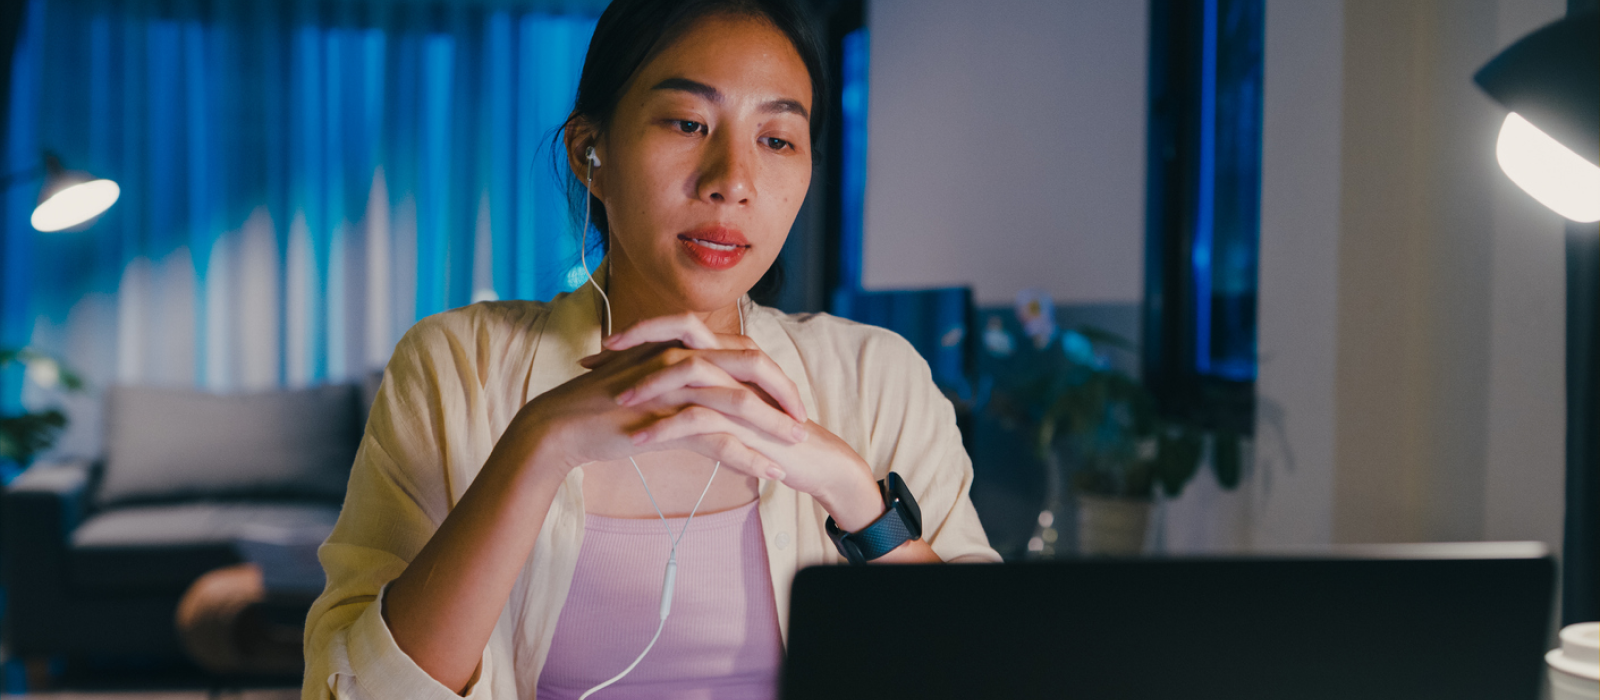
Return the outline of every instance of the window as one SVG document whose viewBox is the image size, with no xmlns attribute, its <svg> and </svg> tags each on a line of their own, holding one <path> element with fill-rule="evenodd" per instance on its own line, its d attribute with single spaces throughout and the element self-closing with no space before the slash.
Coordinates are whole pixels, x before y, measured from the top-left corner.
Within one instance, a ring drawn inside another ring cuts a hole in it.
<svg viewBox="0 0 1600 700">
<path fill-rule="evenodd" d="M 1246 433 L 1252 431 L 1256 350 L 1256 319 L 1260 197 L 1264 0 L 1153 0 L 1151 15 L 1150 108 L 1147 159 L 1147 243 L 1143 367 L 1145 377 L 1168 413 L 1194 416 L 1216 428 Z"/>
</svg>

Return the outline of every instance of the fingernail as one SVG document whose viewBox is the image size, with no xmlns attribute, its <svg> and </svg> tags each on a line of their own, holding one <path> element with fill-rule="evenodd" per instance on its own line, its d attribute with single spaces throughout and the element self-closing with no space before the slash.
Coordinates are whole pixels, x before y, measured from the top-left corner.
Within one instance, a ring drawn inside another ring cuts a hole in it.
<svg viewBox="0 0 1600 700">
<path fill-rule="evenodd" d="M 633 444 L 638 445 L 648 441 L 650 437 L 649 432 L 640 432 L 631 436 Z"/>
<path fill-rule="evenodd" d="M 616 401 L 619 405 L 626 405 L 633 397 L 636 391 L 630 389 L 617 396 Z"/>
<path fill-rule="evenodd" d="M 808 438 L 809 432 L 805 426 L 797 424 L 792 430 L 792 434 L 796 442 L 803 442 Z"/>
<path fill-rule="evenodd" d="M 786 477 L 786 472 L 777 466 L 772 466 L 767 469 L 766 474 L 769 479 L 777 481 L 781 481 Z"/>
</svg>

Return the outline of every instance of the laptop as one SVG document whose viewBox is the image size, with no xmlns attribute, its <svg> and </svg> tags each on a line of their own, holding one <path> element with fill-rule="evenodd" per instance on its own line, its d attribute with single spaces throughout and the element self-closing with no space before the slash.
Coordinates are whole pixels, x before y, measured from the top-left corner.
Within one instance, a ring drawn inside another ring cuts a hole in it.
<svg viewBox="0 0 1600 700">
<path fill-rule="evenodd" d="M 1490 698 L 1516 700 L 1539 698 L 1556 567 L 1542 544 L 1382 547 L 1232 558 L 1097 559 L 981 565 L 828 566 L 806 568 L 795 577 L 781 696 L 787 700 L 873 698 L 1049 698 L 1147 700 L 1225 698 L 1238 700 Z"/>
</svg>

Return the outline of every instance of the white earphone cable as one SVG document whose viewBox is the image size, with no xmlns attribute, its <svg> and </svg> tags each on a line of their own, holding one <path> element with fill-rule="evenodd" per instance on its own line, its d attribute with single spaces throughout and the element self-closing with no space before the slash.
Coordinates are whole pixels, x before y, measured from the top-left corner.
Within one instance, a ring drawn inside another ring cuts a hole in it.
<svg viewBox="0 0 1600 700">
<path fill-rule="evenodd" d="M 720 468 L 720 461 L 716 462 L 711 475 L 685 521 L 682 530 L 674 537 L 666 518 L 653 496 L 641 468 L 633 457 L 628 457 L 645 489 L 651 504 L 662 523 L 669 542 L 669 559 L 664 572 L 658 627 L 649 643 L 634 661 L 617 675 L 583 693 L 578 700 L 583 700 L 626 677 L 648 654 L 659 639 L 670 612 L 677 570 L 676 556 L 678 548 Z M 585 193 L 585 221 L 580 233 L 580 258 L 589 282 L 601 296 L 604 308 L 605 335 L 612 335 L 612 315 L 607 294 L 594 279 L 586 260 L 587 235 L 591 222 L 590 194 Z M 598 161 L 592 146 L 586 151 L 587 181 L 592 191 L 593 170 Z M 740 334 L 745 335 L 745 323 L 742 297 L 736 304 L 739 317 Z"/>
<path fill-rule="evenodd" d="M 646 483 L 646 492 L 666 531 L 671 547 L 668 564 L 664 573 L 662 595 L 658 627 L 649 643 L 630 665 L 615 676 L 585 692 L 578 700 L 586 700 L 593 694 L 619 681 L 630 673 L 652 649 L 664 629 L 664 625 L 669 615 L 674 591 L 677 564 L 676 557 L 679 542 L 683 539 L 692 520 L 706 494 L 720 467 L 720 460 L 714 467 L 711 478 L 707 482 L 678 535 L 674 538 L 667 522 Z M 630 459 L 643 484 L 645 479 L 636 461 L 630 455 Z"/>
<path fill-rule="evenodd" d="M 586 191 L 584 195 L 585 207 L 585 217 L 584 224 L 580 232 L 580 238 L 579 242 L 581 263 L 589 282 L 601 296 L 605 307 L 605 335 L 611 335 L 611 315 L 608 297 L 604 289 L 600 287 L 594 279 L 586 259 L 587 235 L 591 225 L 591 210 L 590 199 L 593 195 Z M 586 151 L 587 173 L 586 179 L 589 186 L 589 191 L 592 192 L 592 184 L 593 170 L 598 160 L 591 145 Z"/>
</svg>

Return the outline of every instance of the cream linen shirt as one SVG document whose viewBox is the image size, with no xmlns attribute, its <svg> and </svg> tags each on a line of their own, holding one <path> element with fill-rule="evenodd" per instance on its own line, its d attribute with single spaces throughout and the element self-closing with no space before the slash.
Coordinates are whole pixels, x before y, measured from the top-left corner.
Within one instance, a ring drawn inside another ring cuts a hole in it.
<svg viewBox="0 0 1600 700">
<path fill-rule="evenodd" d="M 526 402 L 584 372 L 576 361 L 600 350 L 600 300 L 590 286 L 547 303 L 516 301 L 480 303 L 425 318 L 403 336 L 386 368 L 353 468 L 341 517 L 319 553 L 328 584 L 309 612 L 305 633 L 304 699 L 386 700 L 460 697 L 431 677 L 398 648 L 380 613 L 384 589 L 416 556 L 468 488 L 508 424 Z M 891 469 L 901 475 L 915 495 L 924 520 L 923 538 L 944 561 L 996 561 L 968 494 L 974 471 L 958 435 L 953 408 L 934 385 L 928 366 L 907 341 L 889 331 L 824 315 L 790 315 L 746 303 L 746 332 L 797 385 L 808 416 L 852 446 L 881 480 Z M 480 670 L 466 698 L 533 698 L 574 572 L 584 533 L 583 469 L 578 468 L 559 487 L 539 535 L 483 652 Z M 767 550 L 780 630 L 787 637 L 790 584 L 798 568 L 843 561 L 823 529 L 828 514 L 813 498 L 774 481 L 760 481 L 758 510 Z"/>
</svg>

